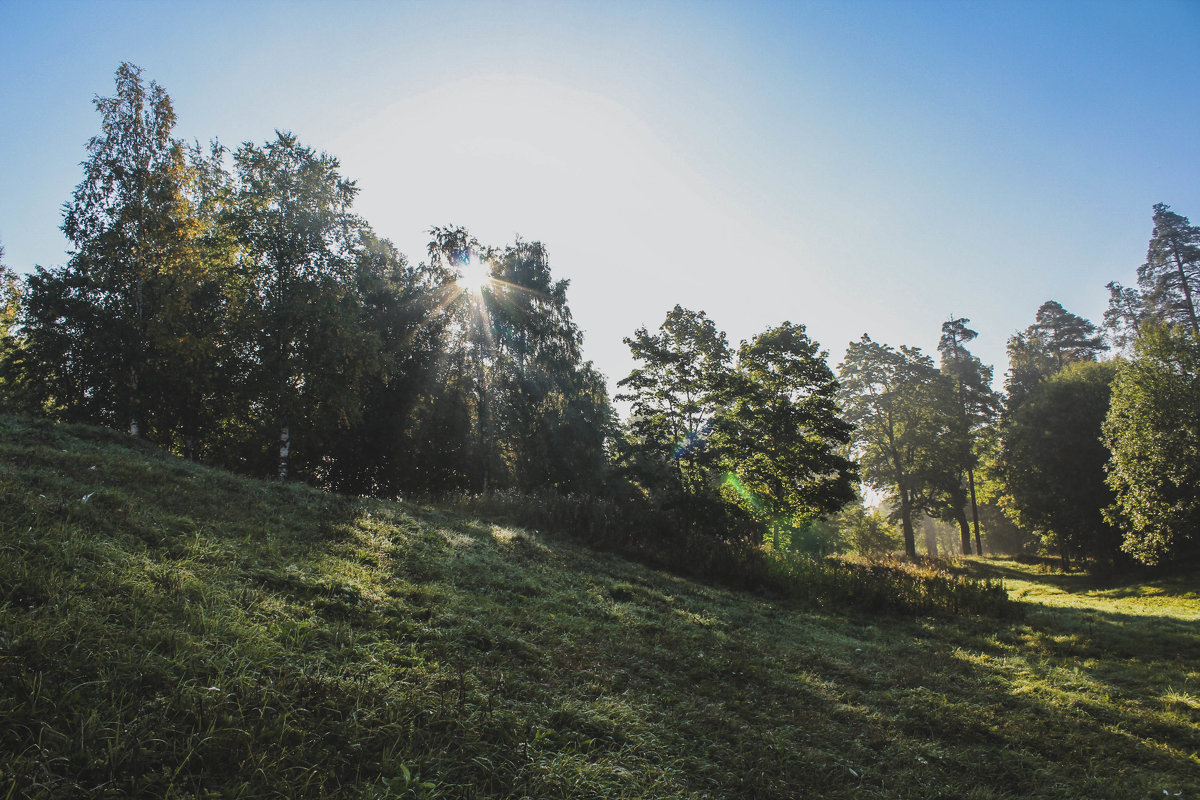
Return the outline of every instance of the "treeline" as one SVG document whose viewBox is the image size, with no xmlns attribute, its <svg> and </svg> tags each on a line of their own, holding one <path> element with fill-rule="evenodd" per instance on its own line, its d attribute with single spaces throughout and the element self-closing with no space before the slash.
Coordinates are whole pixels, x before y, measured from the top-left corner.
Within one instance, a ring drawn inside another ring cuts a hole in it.
<svg viewBox="0 0 1200 800">
<path fill-rule="evenodd" d="M 488 246 L 457 226 L 433 228 L 424 260 L 413 265 L 352 210 L 357 190 L 334 158 L 306 147 L 291 133 L 234 149 L 184 143 L 173 136 L 174 112 L 166 91 L 123 63 L 113 97 L 96 99 L 102 131 L 88 142 L 83 178 L 64 207 L 63 230 L 73 245 L 65 266 L 36 269 L 22 281 L 5 268 L 0 283 L 0 401 L 7 410 L 122 428 L 195 460 L 354 493 L 581 498 L 578 508 L 620 508 L 622 520 L 670 520 L 676 531 L 784 551 L 884 553 L 901 546 L 915 556 L 918 529 L 929 517 L 954 525 L 962 553 L 1032 546 L 1072 559 L 1118 567 L 1191 557 L 1200 538 L 1200 355 L 1196 305 L 1200 284 L 1200 230 L 1161 204 L 1137 288 L 1113 284 L 1108 333 L 1050 301 L 1039 309 L 1033 325 L 1011 338 L 1004 392 L 993 391 L 993 372 L 968 350 L 976 334 L 961 317 L 943 324 L 937 362 L 917 349 L 879 344 L 866 336 L 851 344 L 836 371 L 802 325 L 784 322 L 733 348 L 708 315 L 675 306 L 656 330 L 639 329 L 626 339 L 638 366 L 617 385 L 632 414 L 624 423 L 613 414 L 604 378 L 581 355 L 581 335 L 569 312 L 566 281 L 553 279 L 546 248 L 537 241 Z M 856 503 L 860 483 L 887 499 L 879 511 Z"/>
<path fill-rule="evenodd" d="M 1022 546 L 1107 569 L 1194 559 L 1200 546 L 1200 329 L 1197 324 L 1200 295 L 1200 229 L 1162 203 L 1153 208 L 1153 227 L 1146 261 L 1137 271 L 1137 288 L 1110 283 L 1111 301 L 1102 328 L 1050 301 L 1041 304 L 1031 325 L 1008 340 L 1009 365 L 1002 393 L 991 390 L 992 372 L 964 347 L 977 335 L 962 317 L 943 324 L 939 366 L 915 348 L 882 346 L 866 337 L 850 345 L 839 372 L 846 417 L 855 424 L 854 448 L 866 484 L 887 495 L 893 518 L 901 522 L 906 551 L 915 555 L 914 519 L 921 514 L 956 523 L 961 533 L 961 553 L 972 553 L 968 530 L 974 528 L 974 552 L 983 553 L 979 532 L 981 512 L 992 519 L 997 534 L 1014 522 L 1020 530 L 1007 536 L 1009 549 Z"/>
<path fill-rule="evenodd" d="M 6 357 L 5 400 L 20 410 L 122 428 L 195 458 L 253 474 L 295 477 L 346 492 L 387 494 L 501 487 L 571 491 L 592 487 L 602 476 L 614 423 L 602 377 L 580 355 L 581 336 L 566 305 L 566 282 L 553 280 L 545 248 L 522 240 L 501 248 L 483 247 L 460 228 L 433 229 L 427 260 L 415 266 L 352 211 L 357 187 L 340 174 L 337 159 L 306 147 L 288 132 L 262 145 L 246 143 L 230 153 L 218 144 L 191 147 L 173 137 L 174 112 L 167 92 L 126 63 L 117 72 L 115 97 L 96 99 L 103 130 L 88 143 L 83 178 L 65 207 L 63 229 L 74 246 L 67 265 L 29 274 Z M 493 281 L 481 299 L 455 281 L 470 262 L 486 265 Z"/>
</svg>

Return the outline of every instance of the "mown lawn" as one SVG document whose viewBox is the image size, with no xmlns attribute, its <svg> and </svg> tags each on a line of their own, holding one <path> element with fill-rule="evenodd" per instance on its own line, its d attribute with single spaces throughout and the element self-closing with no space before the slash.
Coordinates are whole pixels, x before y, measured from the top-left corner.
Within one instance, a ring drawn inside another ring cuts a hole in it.
<svg viewBox="0 0 1200 800">
<path fill-rule="evenodd" d="M 329 496 L 304 487 L 248 480 L 183 462 L 97 429 L 0 418 L 0 797 L 705 798 L 1135 798 L 1200 796 L 1200 659 L 1198 582 L 1182 579 L 1103 590 L 1007 561 L 970 565 L 1000 575 L 1026 607 L 1024 619 L 873 617 L 698 584 L 555 538 L 447 513 L 434 507 Z"/>
</svg>

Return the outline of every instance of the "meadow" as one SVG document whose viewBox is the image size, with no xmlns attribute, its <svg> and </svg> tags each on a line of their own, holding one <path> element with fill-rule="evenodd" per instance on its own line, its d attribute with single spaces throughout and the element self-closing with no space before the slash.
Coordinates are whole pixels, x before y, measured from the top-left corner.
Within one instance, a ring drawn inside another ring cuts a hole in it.
<svg viewBox="0 0 1200 800">
<path fill-rule="evenodd" d="M 1013 560 L 967 559 L 954 569 L 1002 582 L 1018 614 L 876 612 L 785 591 L 701 581 L 586 546 L 574 538 L 427 503 L 351 498 L 297 485 L 248 479 L 184 461 L 102 429 L 0 417 L 0 797 L 346 798 L 1135 798 L 1200 796 L 1200 581 L 1187 575 L 1113 586 Z"/>
</svg>

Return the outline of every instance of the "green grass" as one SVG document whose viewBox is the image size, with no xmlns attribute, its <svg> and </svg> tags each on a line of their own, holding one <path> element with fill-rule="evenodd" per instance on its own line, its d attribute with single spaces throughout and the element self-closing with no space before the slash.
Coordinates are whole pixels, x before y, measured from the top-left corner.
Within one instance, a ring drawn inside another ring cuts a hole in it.
<svg viewBox="0 0 1200 800">
<path fill-rule="evenodd" d="M 1023 618 L 875 616 L 698 583 L 552 537 L 416 505 L 328 496 L 304 487 L 252 481 L 182 462 L 103 430 L 0 418 L 0 797 L 699 798 L 1135 798 L 1200 796 L 1200 663 L 1198 582 L 1187 579 L 1103 589 L 1011 562 L 967 562 L 967 568 L 1001 578 L 1025 608 Z"/>
</svg>

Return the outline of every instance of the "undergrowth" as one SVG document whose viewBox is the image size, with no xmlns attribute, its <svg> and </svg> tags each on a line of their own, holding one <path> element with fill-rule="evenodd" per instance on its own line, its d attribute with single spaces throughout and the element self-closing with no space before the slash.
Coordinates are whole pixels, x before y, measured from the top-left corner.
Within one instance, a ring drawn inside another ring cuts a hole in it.
<svg viewBox="0 0 1200 800">
<path fill-rule="evenodd" d="M 722 540 L 708 533 L 683 529 L 668 513 L 584 495 L 530 495 L 508 492 L 485 494 L 459 494 L 439 499 L 441 505 L 464 514 L 496 520 L 569 537 L 587 544 L 696 579 L 717 581 L 729 586 L 778 593 L 795 600 L 836 608 L 855 608 L 866 612 L 928 615 L 957 614 L 1011 617 L 1021 614 L 1019 606 L 1010 602 L 1000 579 L 961 574 L 929 560 L 913 562 L 892 557 L 874 560 L 849 557 L 814 558 L 794 553 L 772 553 L 742 539 Z"/>
<path fill-rule="evenodd" d="M 1193 629 L 1200 613 L 1195 581 L 1113 590 L 1055 586 L 1018 563 L 967 562 L 1023 592 L 1025 617 L 880 615 L 694 581 L 561 539 L 420 504 L 348 499 L 297 486 L 253 481 L 182 462 L 109 431 L 0 418 L 0 798 L 877 798 L 1126 798 L 1200 795 L 1200 649 Z"/>
</svg>

